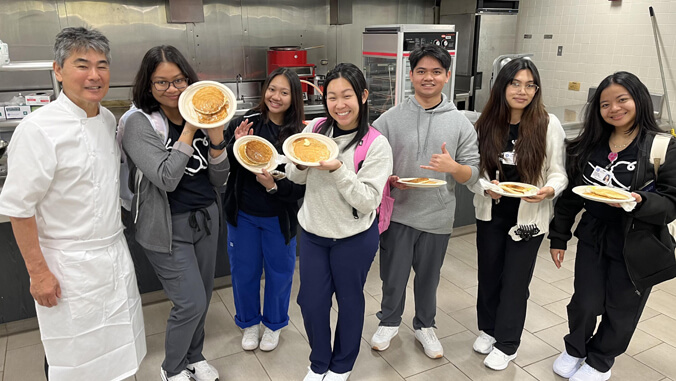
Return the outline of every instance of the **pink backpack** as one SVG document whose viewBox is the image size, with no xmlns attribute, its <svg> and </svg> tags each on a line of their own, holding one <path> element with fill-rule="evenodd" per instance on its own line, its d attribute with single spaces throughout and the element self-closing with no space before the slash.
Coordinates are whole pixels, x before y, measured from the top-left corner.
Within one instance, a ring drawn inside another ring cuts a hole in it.
<svg viewBox="0 0 676 381">
<path fill-rule="evenodd" d="M 389 180 L 385 185 L 383 192 L 381 203 L 377 209 L 379 234 L 381 234 L 388 229 L 393 211 L 394 200 L 390 194 Z M 369 130 L 367 133 L 357 145 L 354 152 L 354 158 L 355 172 L 357 173 L 366 157 L 369 148 L 371 144 L 381 133 L 371 126 L 369 126 Z M 313 128 L 313 132 L 318 133 L 322 124 L 326 121 L 326 118 L 320 118 L 315 124 Z M 359 219 L 356 209 L 353 208 L 353 215 L 355 219 Z"/>
</svg>

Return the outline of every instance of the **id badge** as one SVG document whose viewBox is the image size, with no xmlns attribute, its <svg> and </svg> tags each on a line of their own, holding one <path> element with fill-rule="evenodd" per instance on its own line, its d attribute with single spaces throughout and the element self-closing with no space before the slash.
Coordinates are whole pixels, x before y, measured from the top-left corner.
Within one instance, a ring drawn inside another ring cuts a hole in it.
<svg viewBox="0 0 676 381">
<path fill-rule="evenodd" d="M 511 165 L 516 165 L 515 153 L 513 152 L 503 152 L 500 156 L 500 161 L 502 164 Z"/>
<path fill-rule="evenodd" d="M 591 175 L 592 178 L 607 186 L 611 183 L 612 175 L 612 173 L 604 168 L 597 166 L 596 166 L 593 171 Z"/>
</svg>

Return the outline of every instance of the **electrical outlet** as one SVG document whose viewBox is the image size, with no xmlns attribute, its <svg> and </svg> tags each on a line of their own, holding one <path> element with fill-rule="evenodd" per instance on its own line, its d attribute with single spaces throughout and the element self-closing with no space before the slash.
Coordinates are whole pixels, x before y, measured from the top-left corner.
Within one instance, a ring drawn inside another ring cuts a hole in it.
<svg viewBox="0 0 676 381">
<path fill-rule="evenodd" d="M 557 51 L 557 56 L 562 56 L 563 48 L 563 46 L 558 46 Z"/>
<path fill-rule="evenodd" d="M 579 83 L 581 82 L 571 81 L 568 85 L 568 90 L 576 91 L 580 91 L 581 84 Z"/>
</svg>

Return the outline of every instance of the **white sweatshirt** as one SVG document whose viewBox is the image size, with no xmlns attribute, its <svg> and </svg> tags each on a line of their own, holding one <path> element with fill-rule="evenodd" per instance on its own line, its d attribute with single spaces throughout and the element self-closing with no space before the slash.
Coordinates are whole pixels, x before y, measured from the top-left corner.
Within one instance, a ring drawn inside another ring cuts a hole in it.
<svg viewBox="0 0 676 381">
<path fill-rule="evenodd" d="M 377 137 L 370 146 L 362 166 L 358 173 L 355 173 L 354 156 L 355 145 L 345 149 L 348 144 L 357 132 L 332 138 L 338 146 L 340 152 L 337 159 L 343 162 L 341 167 L 332 172 L 311 167 L 305 170 L 300 170 L 293 164 L 287 164 L 286 169 L 287 178 L 298 184 L 306 184 L 305 198 L 298 214 L 299 223 L 304 230 L 321 237 L 338 239 L 350 237 L 367 230 L 372 224 L 376 216 L 376 209 L 380 203 L 384 187 L 392 170 L 392 152 L 387 139 L 383 136 Z M 316 119 L 305 128 L 303 132 L 312 132 Z M 357 210 L 359 219 L 354 219 L 352 208 Z M 333 128 L 329 128 L 327 134 L 330 138 L 333 134 Z"/>
</svg>

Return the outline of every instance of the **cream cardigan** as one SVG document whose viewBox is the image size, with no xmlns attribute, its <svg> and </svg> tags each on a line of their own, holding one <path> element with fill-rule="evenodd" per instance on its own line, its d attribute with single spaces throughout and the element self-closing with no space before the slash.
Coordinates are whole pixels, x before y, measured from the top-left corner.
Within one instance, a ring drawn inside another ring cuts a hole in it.
<svg viewBox="0 0 676 381">
<path fill-rule="evenodd" d="M 553 188 L 555 192 L 554 197 L 545 199 L 538 203 L 529 203 L 522 200 L 520 202 L 517 218 L 517 224 L 509 230 L 509 235 L 516 241 L 522 240 L 520 236 L 515 233 L 520 226 L 535 225 L 539 230 L 538 235 L 548 233 L 549 223 L 553 216 L 553 200 L 566 189 L 568 182 L 565 167 L 565 133 L 558 118 L 550 113 L 546 139 L 546 155 L 542 170 L 544 183 L 533 184 L 539 187 L 549 186 Z M 475 193 L 474 198 L 475 214 L 477 219 L 483 221 L 491 221 L 492 198 L 485 194 L 481 185 L 478 181 L 468 189 Z M 482 177 L 488 181 L 488 175 L 483 172 Z"/>
</svg>

